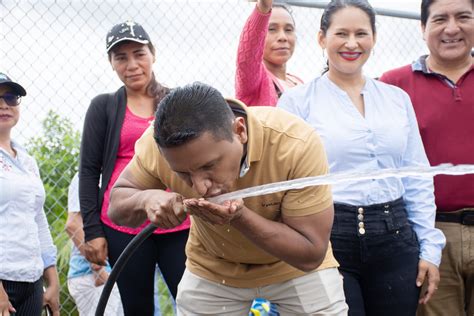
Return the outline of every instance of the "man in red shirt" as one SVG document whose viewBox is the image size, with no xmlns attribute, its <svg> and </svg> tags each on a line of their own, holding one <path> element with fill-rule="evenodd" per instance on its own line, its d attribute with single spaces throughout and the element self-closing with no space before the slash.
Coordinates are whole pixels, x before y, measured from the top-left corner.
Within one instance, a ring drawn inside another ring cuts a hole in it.
<svg viewBox="0 0 474 316">
<path fill-rule="evenodd" d="M 425 149 L 432 166 L 442 163 L 467 164 L 474 164 L 474 72 L 472 51 L 474 40 L 473 0 L 422 0 L 421 9 L 421 22 L 423 37 L 427 44 L 430 54 L 426 56 L 422 56 L 412 64 L 385 73 L 379 80 L 401 87 L 410 95 L 416 114 Z M 438 290 L 429 302 L 418 309 L 418 315 L 474 315 L 474 175 L 454 176 L 441 175 L 434 178 L 437 210 L 436 226 L 444 232 L 447 240 L 440 267 L 441 279 Z"/>
</svg>

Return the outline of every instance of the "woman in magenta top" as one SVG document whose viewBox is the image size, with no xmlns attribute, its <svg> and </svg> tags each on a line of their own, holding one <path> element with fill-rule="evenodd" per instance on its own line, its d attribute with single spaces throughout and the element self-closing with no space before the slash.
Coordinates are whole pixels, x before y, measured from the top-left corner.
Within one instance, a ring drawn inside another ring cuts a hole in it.
<svg viewBox="0 0 474 316">
<path fill-rule="evenodd" d="M 293 54 L 296 40 L 294 19 L 287 7 L 278 4 L 272 5 L 272 0 L 258 0 L 255 8 L 249 17 L 242 31 L 238 49 L 235 87 L 236 91 L 236 98 L 242 101 L 249 106 L 275 106 L 280 95 L 287 89 L 303 83 L 301 79 L 286 72 L 286 64 Z"/>
<path fill-rule="evenodd" d="M 83 219 L 86 245 L 85 250 L 88 261 L 104 266 L 108 257 L 112 267 L 126 246 L 149 222 L 138 228 L 132 228 L 115 225 L 108 217 L 107 212 L 110 192 L 119 175 L 134 155 L 134 146 L 136 141 L 150 125 L 159 102 L 169 91 L 156 81 L 152 68 L 155 58 L 155 50 L 148 35 L 142 26 L 132 21 L 115 25 L 107 34 L 106 45 L 111 66 L 124 85 L 114 93 L 99 95 L 92 100 L 85 117 L 81 148 L 79 183 L 80 206 Z M 117 281 L 123 304 L 125 315 L 153 315 L 154 307 L 154 277 L 156 263 L 160 269 L 172 295 L 176 295 L 177 287 L 185 268 L 185 248 L 190 224 L 189 218 L 179 226 L 169 230 L 157 229 L 152 236 L 145 241 L 130 259 L 122 271 Z"/>
</svg>

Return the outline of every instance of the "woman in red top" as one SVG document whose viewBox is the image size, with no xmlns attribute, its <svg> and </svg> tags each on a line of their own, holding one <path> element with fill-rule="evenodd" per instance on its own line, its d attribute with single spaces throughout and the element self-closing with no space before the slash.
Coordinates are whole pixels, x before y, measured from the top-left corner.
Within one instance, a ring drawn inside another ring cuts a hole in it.
<svg viewBox="0 0 474 316">
<path fill-rule="evenodd" d="M 236 98 L 251 106 L 262 105 L 275 106 L 279 97 L 284 90 L 303 83 L 301 79 L 286 72 L 286 64 L 292 56 L 295 46 L 296 39 L 294 19 L 287 7 L 280 4 L 273 4 L 271 0 L 258 0 L 255 8 L 249 17 L 242 31 L 238 49 L 235 87 L 236 91 Z"/>
<path fill-rule="evenodd" d="M 91 262 L 104 265 L 108 256 L 112 267 L 126 246 L 148 223 L 136 228 L 118 226 L 111 221 L 107 214 L 110 192 L 118 176 L 134 155 L 134 145 L 136 141 L 149 126 L 159 102 L 169 91 L 156 81 L 152 68 L 155 58 L 155 50 L 148 35 L 142 26 L 132 21 L 115 25 L 107 34 L 106 43 L 109 60 L 113 69 L 124 85 L 114 93 L 99 95 L 92 100 L 85 119 L 81 147 L 79 195 L 86 243 L 86 257 Z M 117 281 L 126 315 L 153 315 L 154 305 L 154 276 L 156 263 L 160 269 L 172 295 L 176 295 L 177 287 L 185 267 L 185 246 L 189 230 L 189 218 L 179 226 L 170 230 L 157 229 L 151 238 L 146 240 L 128 262 Z"/>
</svg>

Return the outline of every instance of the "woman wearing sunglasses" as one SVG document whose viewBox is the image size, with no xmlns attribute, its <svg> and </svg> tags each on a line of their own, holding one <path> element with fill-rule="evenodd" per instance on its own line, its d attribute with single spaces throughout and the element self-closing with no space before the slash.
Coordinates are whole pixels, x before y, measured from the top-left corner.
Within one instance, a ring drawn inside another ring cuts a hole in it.
<svg viewBox="0 0 474 316">
<path fill-rule="evenodd" d="M 16 316 L 27 315 L 41 315 L 43 304 L 49 305 L 55 316 L 59 315 L 59 281 L 56 266 L 56 252 L 43 208 L 45 197 L 45 191 L 35 159 L 27 153 L 25 149 L 11 139 L 11 131 L 18 121 L 20 115 L 19 106 L 21 97 L 26 95 L 25 89 L 17 83 L 12 81 L 7 75 L 0 73 L 0 224 L 0 315 L 9 315 L 14 312 Z M 47 286 L 43 293 L 43 277 Z"/>
</svg>

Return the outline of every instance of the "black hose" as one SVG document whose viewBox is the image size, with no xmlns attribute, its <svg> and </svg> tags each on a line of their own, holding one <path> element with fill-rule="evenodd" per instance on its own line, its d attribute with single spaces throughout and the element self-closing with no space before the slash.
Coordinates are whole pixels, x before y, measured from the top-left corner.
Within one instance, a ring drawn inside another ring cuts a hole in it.
<svg viewBox="0 0 474 316">
<path fill-rule="evenodd" d="M 148 224 L 140 233 L 136 235 L 126 247 L 119 257 L 114 266 L 105 284 L 100 297 L 97 307 L 96 311 L 95 316 L 103 316 L 105 311 L 106 306 L 111 292 L 115 283 L 123 268 L 128 261 L 131 256 L 146 239 L 156 230 L 157 226 L 153 224 Z"/>
</svg>

